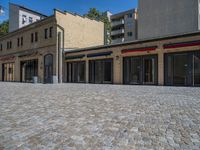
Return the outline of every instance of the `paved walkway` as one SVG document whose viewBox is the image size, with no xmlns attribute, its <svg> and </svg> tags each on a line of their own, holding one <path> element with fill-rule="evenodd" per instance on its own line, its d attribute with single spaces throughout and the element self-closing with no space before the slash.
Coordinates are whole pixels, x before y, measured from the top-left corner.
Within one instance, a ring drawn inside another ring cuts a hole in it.
<svg viewBox="0 0 200 150">
<path fill-rule="evenodd" d="M 44 149 L 87 150 L 200 150 L 200 88 L 170 87 L 134 86 L 108 85 L 65 84 L 59 85 L 40 85 L 13 83 L 0 83 L 0 149 Z"/>
</svg>

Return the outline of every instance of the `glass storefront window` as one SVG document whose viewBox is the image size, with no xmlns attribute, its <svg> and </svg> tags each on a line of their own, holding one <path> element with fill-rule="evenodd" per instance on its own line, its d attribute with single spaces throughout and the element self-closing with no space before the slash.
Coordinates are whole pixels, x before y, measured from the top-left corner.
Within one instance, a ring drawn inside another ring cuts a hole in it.
<svg viewBox="0 0 200 150">
<path fill-rule="evenodd" d="M 2 64 L 2 81 L 14 81 L 14 63 L 5 63 L 7 64 Z"/>
</svg>

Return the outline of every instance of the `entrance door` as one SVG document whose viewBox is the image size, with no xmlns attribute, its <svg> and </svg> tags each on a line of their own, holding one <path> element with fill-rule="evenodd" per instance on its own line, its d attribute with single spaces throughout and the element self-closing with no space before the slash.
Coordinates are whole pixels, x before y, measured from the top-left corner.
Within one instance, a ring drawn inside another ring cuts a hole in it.
<svg viewBox="0 0 200 150">
<path fill-rule="evenodd" d="M 178 54 L 174 56 L 174 67 L 173 71 L 174 71 L 173 81 L 175 85 L 187 85 L 188 80 L 188 76 L 189 62 L 187 54 Z"/>
<path fill-rule="evenodd" d="M 177 53 L 165 54 L 165 83 L 166 85 L 189 86 L 200 86 L 200 51 L 196 51 L 198 52 L 191 52 Z"/>
<path fill-rule="evenodd" d="M 144 80 L 144 84 L 154 84 L 155 82 L 155 65 L 156 67 L 155 63 L 155 59 L 150 57 L 148 58 L 144 58 L 143 60 L 144 70 L 143 68 L 144 72 L 144 76 L 143 74 Z"/>
<path fill-rule="evenodd" d="M 20 70 L 21 74 L 21 82 L 26 82 L 31 83 L 33 82 L 33 78 L 34 76 L 38 76 L 38 60 L 27 60 L 29 61 L 25 61 L 21 62 L 21 70 L 20 68 L 21 72 Z"/>
<path fill-rule="evenodd" d="M 196 86 L 200 86 L 200 52 L 196 52 L 193 56 L 194 71 L 193 80 L 193 84 Z"/>
<path fill-rule="evenodd" d="M 113 60 L 111 59 L 106 59 L 102 60 L 93 60 L 89 62 L 89 79 L 90 83 L 94 83 L 99 84 L 106 83 L 104 84 L 108 83 L 109 84 L 113 82 L 112 79 L 113 81 Z"/>
<path fill-rule="evenodd" d="M 14 81 L 14 63 L 4 63 L 6 64 L 2 64 L 2 81 Z"/>
<path fill-rule="evenodd" d="M 53 81 L 53 55 L 52 54 L 48 54 L 44 56 L 44 83 L 52 83 Z"/>
<path fill-rule="evenodd" d="M 124 72 L 123 76 L 125 85 L 126 84 L 157 84 L 157 56 L 155 55 L 152 55 L 148 56 L 130 57 L 124 58 L 124 63 L 123 67 L 124 71 L 122 72 Z"/>
<path fill-rule="evenodd" d="M 83 61 L 79 62 L 68 62 L 67 65 L 67 82 L 78 83 L 84 83 L 85 81 L 85 62 Z"/>
</svg>

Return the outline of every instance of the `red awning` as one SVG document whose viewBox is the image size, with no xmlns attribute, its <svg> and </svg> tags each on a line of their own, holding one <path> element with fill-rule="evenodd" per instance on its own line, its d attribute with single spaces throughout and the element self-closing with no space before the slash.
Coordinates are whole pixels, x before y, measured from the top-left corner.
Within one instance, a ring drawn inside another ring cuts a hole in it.
<svg viewBox="0 0 200 150">
<path fill-rule="evenodd" d="M 166 44 L 162 47 L 165 49 L 169 49 L 178 48 L 185 47 L 196 46 L 200 46 L 200 41 L 189 41 L 191 42 L 178 43 Z"/>
<path fill-rule="evenodd" d="M 127 53 L 140 52 L 144 52 L 155 51 L 157 47 L 158 46 L 153 46 L 151 47 L 146 47 L 138 48 L 130 49 L 122 50 L 121 53 L 123 54 Z"/>
</svg>

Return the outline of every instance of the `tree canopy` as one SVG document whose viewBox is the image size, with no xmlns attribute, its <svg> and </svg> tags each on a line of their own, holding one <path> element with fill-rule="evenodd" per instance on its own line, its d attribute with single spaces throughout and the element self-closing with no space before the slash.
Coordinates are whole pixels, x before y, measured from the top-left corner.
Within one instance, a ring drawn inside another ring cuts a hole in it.
<svg viewBox="0 0 200 150">
<path fill-rule="evenodd" d="M 3 22 L 0 24 L 0 36 L 2 36 L 8 33 L 9 25 L 9 21 L 8 20 Z"/>
</svg>

